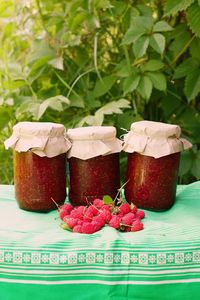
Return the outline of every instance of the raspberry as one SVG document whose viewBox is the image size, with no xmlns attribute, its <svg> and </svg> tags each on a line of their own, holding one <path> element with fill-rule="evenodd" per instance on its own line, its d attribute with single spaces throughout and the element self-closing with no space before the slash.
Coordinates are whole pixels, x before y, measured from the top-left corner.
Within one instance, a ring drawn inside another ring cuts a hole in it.
<svg viewBox="0 0 200 300">
<path fill-rule="evenodd" d="M 87 234 L 91 234 L 95 232 L 96 230 L 94 229 L 96 229 L 94 224 L 88 222 L 84 222 L 82 225 L 82 233 Z"/>
<path fill-rule="evenodd" d="M 124 214 L 124 215 L 130 212 L 131 211 L 130 206 L 128 203 L 125 203 L 121 204 L 120 208 L 120 212 Z"/>
<path fill-rule="evenodd" d="M 128 227 L 125 227 L 124 232 L 130 232 L 131 231 L 131 227 L 130 226 L 126 226 Z"/>
<path fill-rule="evenodd" d="M 100 214 L 100 216 L 104 219 L 106 223 L 109 223 L 110 219 L 111 221 L 112 216 L 110 212 L 111 211 L 106 210 L 103 210 Z"/>
<path fill-rule="evenodd" d="M 131 231 L 134 232 L 142 230 L 144 227 L 144 225 L 138 220 L 134 221 L 132 224 Z"/>
<path fill-rule="evenodd" d="M 134 214 L 130 212 L 130 213 L 127 214 L 122 217 L 122 220 L 121 220 L 124 225 L 131 225 L 135 219 L 135 215 Z"/>
<path fill-rule="evenodd" d="M 142 219 L 146 216 L 145 215 L 144 211 L 140 210 L 138 210 L 136 214 L 136 217 L 140 218 L 138 219 Z"/>
<path fill-rule="evenodd" d="M 103 219 L 101 215 L 97 215 L 99 216 L 94 217 L 93 221 L 100 223 L 102 227 L 106 224 L 106 220 L 104 218 Z"/>
<path fill-rule="evenodd" d="M 124 215 L 124 214 L 120 212 L 116 215 L 119 216 L 121 219 Z"/>
<path fill-rule="evenodd" d="M 90 212 L 91 212 L 93 216 L 97 215 L 99 212 L 99 211 L 96 206 L 92 205 L 87 208 L 87 213 Z"/>
<path fill-rule="evenodd" d="M 84 221 L 86 221 L 90 222 L 93 218 L 93 213 L 92 212 L 87 210 L 84 215 L 83 218 Z"/>
<path fill-rule="evenodd" d="M 104 204 L 101 208 L 101 210 L 105 210 L 110 211 L 110 206 L 106 204 Z"/>
<path fill-rule="evenodd" d="M 74 225 L 73 232 L 78 233 L 82 233 L 82 226 L 80 225 L 76 225 L 75 227 Z"/>
<path fill-rule="evenodd" d="M 91 224 L 94 226 L 95 232 L 100 230 L 105 224 L 103 224 L 94 220 L 93 222 L 92 220 Z"/>
<path fill-rule="evenodd" d="M 73 209 L 73 206 L 69 204 L 64 204 L 58 208 L 59 216 L 61 220 L 62 218 L 62 221 L 65 216 L 70 214 Z"/>
<path fill-rule="evenodd" d="M 70 214 L 71 217 L 80 219 L 81 221 L 83 218 L 83 217 L 82 213 L 79 212 L 77 208 L 75 209 L 73 209 Z"/>
<path fill-rule="evenodd" d="M 137 210 L 137 206 L 135 204 L 131 203 L 130 208 L 131 206 L 131 212 L 135 214 L 136 214 Z"/>
<path fill-rule="evenodd" d="M 120 228 L 120 224 L 121 218 L 117 215 L 113 215 L 109 223 L 110 226 L 116 229 L 119 229 Z"/>
<path fill-rule="evenodd" d="M 69 227 L 70 228 L 72 229 L 75 225 L 77 225 L 79 220 L 69 216 L 65 216 L 63 220 Z"/>
<path fill-rule="evenodd" d="M 86 206 L 79 206 L 75 209 L 81 214 L 84 214 L 84 212 L 86 208 Z"/>
<path fill-rule="evenodd" d="M 102 200 L 100 199 L 96 199 L 93 201 L 93 205 L 98 208 L 101 208 L 104 204 Z"/>
</svg>

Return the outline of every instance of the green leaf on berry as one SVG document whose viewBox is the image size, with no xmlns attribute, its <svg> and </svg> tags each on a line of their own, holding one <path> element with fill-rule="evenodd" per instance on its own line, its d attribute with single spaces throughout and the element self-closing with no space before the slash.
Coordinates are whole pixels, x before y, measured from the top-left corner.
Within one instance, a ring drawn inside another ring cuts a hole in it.
<svg viewBox="0 0 200 300">
<path fill-rule="evenodd" d="M 105 195 L 104 197 L 103 195 L 103 200 L 104 204 L 107 204 L 108 205 L 112 203 L 113 201 L 113 200 L 109 195 Z"/>
<path fill-rule="evenodd" d="M 125 230 L 125 226 L 124 225 L 120 225 L 120 229 L 118 229 L 122 232 L 126 231 Z"/>
<path fill-rule="evenodd" d="M 72 231 L 72 229 L 65 223 L 63 223 L 60 225 L 62 229 L 70 231 Z"/>
</svg>

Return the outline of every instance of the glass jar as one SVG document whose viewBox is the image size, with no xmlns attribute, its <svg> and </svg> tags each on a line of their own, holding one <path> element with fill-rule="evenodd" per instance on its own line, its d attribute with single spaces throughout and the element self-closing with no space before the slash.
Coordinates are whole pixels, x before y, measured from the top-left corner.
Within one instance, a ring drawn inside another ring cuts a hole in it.
<svg viewBox="0 0 200 300">
<path fill-rule="evenodd" d="M 96 126 L 92 127 L 87 127 L 72 129 L 68 130 L 67 134 L 72 143 L 72 146 L 68 154 L 70 180 L 69 189 L 69 200 L 74 205 L 86 205 L 93 202 L 94 199 L 98 198 L 102 199 L 103 195 L 109 195 L 114 199 L 120 186 L 120 177 L 119 154 L 121 150 L 121 142 L 116 137 L 116 129 L 111 126 Z"/>
<path fill-rule="evenodd" d="M 59 205 L 63 204 L 66 198 L 66 153 L 70 146 L 70 142 L 65 137 L 65 130 L 63 125 L 52 123 L 28 122 L 21 122 L 14 126 L 13 131 L 13 135 L 5 143 L 7 148 L 10 147 L 14 148 L 14 175 L 15 193 L 16 199 L 20 208 L 25 210 L 41 212 L 46 212 L 57 208 L 55 202 Z"/>
<path fill-rule="evenodd" d="M 124 137 L 124 151 L 129 152 L 128 157 L 126 176 L 125 194 L 126 200 L 130 203 L 132 202 L 139 207 L 151 210 L 160 211 L 169 209 L 174 203 L 176 195 L 176 189 L 178 176 L 180 157 L 180 150 L 188 148 L 192 145 L 184 139 L 180 139 L 180 127 L 178 126 L 157 122 L 145 121 L 141 121 L 132 124 L 130 132 Z"/>
<path fill-rule="evenodd" d="M 133 202 L 137 206 L 145 209 L 156 210 L 165 210 L 170 208 L 173 204 L 175 200 L 176 190 L 176 185 L 178 177 L 179 164 L 180 158 L 180 152 L 158 158 L 156 159 L 152 157 L 144 155 L 135 152 L 128 154 L 128 164 L 127 168 L 126 179 L 127 183 L 125 187 L 125 195 L 126 199 L 129 203 Z"/>
</svg>

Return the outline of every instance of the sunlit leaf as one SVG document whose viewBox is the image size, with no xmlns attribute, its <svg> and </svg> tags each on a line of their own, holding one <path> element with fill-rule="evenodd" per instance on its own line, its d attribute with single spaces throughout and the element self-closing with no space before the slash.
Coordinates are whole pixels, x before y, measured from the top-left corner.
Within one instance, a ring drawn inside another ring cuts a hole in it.
<svg viewBox="0 0 200 300">
<path fill-rule="evenodd" d="M 167 23 L 168 22 L 163 21 L 160 21 L 156 23 L 153 27 L 153 32 L 157 32 L 170 31 L 174 29 Z"/>
<path fill-rule="evenodd" d="M 163 54 L 165 47 L 165 37 L 161 34 L 156 33 L 152 35 L 150 39 L 150 45 L 154 50 L 160 54 Z"/>
<path fill-rule="evenodd" d="M 145 55 L 149 44 L 149 37 L 147 36 L 141 36 L 138 40 L 133 43 L 133 51 L 136 58 L 143 57 L 141 56 Z"/>
<path fill-rule="evenodd" d="M 53 66 L 53 67 L 57 69 L 62 70 L 64 69 L 63 62 L 63 57 L 60 57 L 53 59 L 49 61 L 48 60 L 48 64 Z"/>
<path fill-rule="evenodd" d="M 113 199 L 108 195 L 104 195 L 106 196 L 103 196 L 103 203 L 107 205 L 112 204 L 113 203 Z"/>
</svg>

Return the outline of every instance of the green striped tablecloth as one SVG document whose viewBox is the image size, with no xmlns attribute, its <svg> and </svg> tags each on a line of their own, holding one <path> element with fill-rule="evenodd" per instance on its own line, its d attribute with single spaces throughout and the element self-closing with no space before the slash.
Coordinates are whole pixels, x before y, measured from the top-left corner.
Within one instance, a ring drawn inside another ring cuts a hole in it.
<svg viewBox="0 0 200 300">
<path fill-rule="evenodd" d="M 176 203 L 170 210 L 162 213 L 146 211 L 144 222 L 145 230 L 134 233 L 121 233 L 112 228 L 106 227 L 102 230 L 92 235 L 82 235 L 65 231 L 59 227 L 60 222 L 56 211 L 45 214 L 27 212 L 19 209 L 14 198 L 14 186 L 0 186 L 0 300 L 26 300 L 30 297 L 34 300 L 88 300 L 92 299 L 99 300 L 123 300 L 128 299 L 135 300 L 200 300 L 200 181 L 186 186 L 178 186 Z"/>
</svg>

